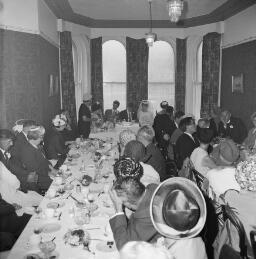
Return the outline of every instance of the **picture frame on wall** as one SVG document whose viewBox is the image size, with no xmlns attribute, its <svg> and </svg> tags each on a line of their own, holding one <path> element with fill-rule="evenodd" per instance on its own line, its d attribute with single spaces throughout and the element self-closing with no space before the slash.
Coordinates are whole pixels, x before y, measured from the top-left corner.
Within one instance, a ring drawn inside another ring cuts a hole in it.
<svg viewBox="0 0 256 259">
<path fill-rule="evenodd" d="M 232 78 L 232 93 L 244 93 L 244 78 L 242 73 L 238 75 L 233 75 Z"/>
</svg>

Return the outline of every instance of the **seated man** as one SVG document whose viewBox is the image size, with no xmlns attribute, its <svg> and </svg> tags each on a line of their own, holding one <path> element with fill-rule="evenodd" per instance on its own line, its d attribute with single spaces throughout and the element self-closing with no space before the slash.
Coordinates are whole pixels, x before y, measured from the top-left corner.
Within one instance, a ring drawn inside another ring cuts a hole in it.
<svg viewBox="0 0 256 259">
<path fill-rule="evenodd" d="M 160 180 L 159 174 L 151 165 L 144 163 L 144 161 L 149 159 L 146 155 L 146 151 L 145 147 L 141 142 L 134 140 L 133 140 L 126 144 L 124 151 L 124 157 L 133 159 L 135 162 L 140 163 L 143 169 L 143 175 L 141 179 L 141 182 L 146 186 L 152 183 L 159 184 Z"/>
<path fill-rule="evenodd" d="M 6 250 L 11 249 L 12 246 L 23 230 L 28 222 L 31 216 L 27 214 L 23 214 L 21 217 L 17 216 L 16 212 L 15 211 L 15 207 L 2 199 L 1 194 L 0 196 L 0 249 L 2 250 Z"/>
<path fill-rule="evenodd" d="M 0 161 L 3 165 L 7 169 L 11 172 L 9 173 L 16 175 L 19 180 L 20 184 L 19 188 L 23 191 L 32 190 L 36 190 L 36 188 L 35 184 L 37 181 L 38 175 L 34 172 L 30 172 L 24 169 L 21 162 L 14 159 L 11 155 L 12 153 L 8 152 L 13 149 L 12 148 L 14 137 L 13 133 L 10 131 L 6 129 L 0 129 Z M 27 139 L 25 139 L 23 144 L 18 149 L 16 144 L 15 151 L 15 152 L 20 149 L 22 149 L 23 145 L 27 145 Z M 22 141 L 23 137 L 23 133 L 20 133 L 20 134 L 17 141 Z M 15 157 L 17 158 L 15 159 L 20 159 L 18 152 Z"/>
<path fill-rule="evenodd" d="M 239 143 L 240 144 L 243 142 L 247 135 L 247 130 L 244 124 L 240 118 L 233 117 L 229 111 L 226 110 L 222 112 L 220 117 L 221 121 L 219 123 L 218 132 L 221 137 L 228 138 L 232 139 L 235 143 Z"/>
<path fill-rule="evenodd" d="M 195 135 L 196 129 L 195 121 L 192 117 L 188 117 L 183 119 L 182 119 L 180 123 L 184 125 L 184 132 L 178 139 L 176 143 L 175 149 L 175 153 L 177 162 L 177 166 L 180 170 L 182 167 L 183 163 L 185 159 L 190 157 L 194 149 L 199 146 L 199 143 Z"/>
<path fill-rule="evenodd" d="M 110 220 L 110 224 L 114 237 L 117 248 L 119 251 L 128 241 L 146 241 L 151 243 L 155 242 L 158 236 L 157 232 L 154 227 L 150 218 L 150 213 L 149 208 L 151 197 L 157 186 L 158 185 L 151 184 L 146 187 L 137 179 L 129 177 L 115 182 L 113 189 L 109 192 L 115 209 L 116 213 Z M 123 206 L 135 212 L 129 218 L 128 220 L 126 216 L 123 211 Z"/>
<path fill-rule="evenodd" d="M 38 177 L 37 186 L 38 184 L 39 192 L 40 192 L 44 193 L 49 187 L 52 181 L 50 177 L 49 178 L 49 173 L 54 174 L 52 175 L 56 174 L 56 172 L 52 167 L 50 163 L 45 157 L 41 149 L 40 148 L 40 144 L 42 141 L 44 137 L 45 130 L 42 126 L 38 126 L 38 127 L 31 129 L 28 133 L 28 135 L 29 145 L 24 146 L 22 150 L 21 151 L 21 159 L 23 166 L 24 169 L 28 171 L 35 172 L 37 173 Z"/>
<path fill-rule="evenodd" d="M 119 137 L 119 155 L 122 156 L 123 156 L 125 145 L 126 147 L 126 144 L 133 140 L 136 140 L 136 135 L 132 130 L 126 129 L 128 130 L 122 130 L 124 131 L 120 132 Z"/>
<path fill-rule="evenodd" d="M 122 121 L 130 122 L 134 120 L 136 120 L 136 114 L 133 110 L 133 105 L 132 103 L 128 103 L 126 110 L 121 111 L 119 114 L 119 120 Z"/>
<path fill-rule="evenodd" d="M 148 164 L 152 166 L 158 173 L 160 177 L 160 181 L 164 181 L 167 178 L 165 161 L 163 156 L 158 147 L 156 147 L 153 143 L 153 142 L 155 135 L 154 129 L 150 126 L 144 126 L 139 129 L 139 130 L 137 134 L 137 140 L 143 144 L 146 148 L 146 155 L 148 158 L 146 162 L 146 164 Z"/>
<path fill-rule="evenodd" d="M 66 121 L 59 116 L 61 115 L 56 115 L 54 119 L 52 121 L 53 127 L 45 134 L 44 141 L 44 146 L 46 154 L 46 157 L 50 160 L 58 160 L 63 157 L 67 157 L 66 156 L 69 150 L 68 149 L 65 145 L 65 141 L 61 132 L 65 129 L 66 125 Z"/>
<path fill-rule="evenodd" d="M 105 121 L 108 121 L 113 123 L 117 121 L 119 118 L 119 111 L 117 110 L 120 105 L 120 102 L 116 100 L 113 103 L 113 108 L 111 109 L 107 109 L 105 112 Z"/>
</svg>

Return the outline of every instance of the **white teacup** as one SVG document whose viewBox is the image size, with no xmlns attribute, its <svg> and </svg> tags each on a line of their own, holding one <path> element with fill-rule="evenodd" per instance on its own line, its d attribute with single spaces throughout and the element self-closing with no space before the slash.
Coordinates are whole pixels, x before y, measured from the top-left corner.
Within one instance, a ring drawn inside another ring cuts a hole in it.
<svg viewBox="0 0 256 259">
<path fill-rule="evenodd" d="M 61 176 L 57 176 L 56 178 L 55 176 L 55 182 L 57 185 L 61 185 L 63 182 L 63 178 Z"/>
<path fill-rule="evenodd" d="M 50 198 L 54 198 L 56 195 L 56 190 L 54 188 L 50 188 L 47 192 L 47 193 Z"/>
<path fill-rule="evenodd" d="M 55 210 L 52 208 L 46 208 L 45 211 L 45 216 L 48 218 L 53 218 L 55 214 Z"/>
</svg>

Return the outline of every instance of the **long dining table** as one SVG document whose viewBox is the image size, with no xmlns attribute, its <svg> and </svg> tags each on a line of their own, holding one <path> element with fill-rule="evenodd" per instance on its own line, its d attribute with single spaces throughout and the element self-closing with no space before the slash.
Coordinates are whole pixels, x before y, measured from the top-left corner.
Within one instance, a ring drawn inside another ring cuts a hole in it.
<svg viewBox="0 0 256 259">
<path fill-rule="evenodd" d="M 31 254 L 40 254 L 39 244 L 34 245 L 35 231 L 40 232 L 41 241 L 47 241 L 54 240 L 56 248 L 51 259 L 80 259 L 93 258 L 98 259 L 113 258 L 118 258 L 119 254 L 115 247 L 113 236 L 109 224 L 109 219 L 114 213 L 113 206 L 107 191 L 114 179 L 113 168 L 114 160 L 117 154 L 113 152 L 108 156 L 104 156 L 104 158 L 100 172 L 101 176 L 105 174 L 109 175 L 108 178 L 99 177 L 96 183 L 92 182 L 88 187 L 84 187 L 81 183 L 82 175 L 90 175 L 94 180 L 96 171 L 94 157 L 96 149 L 88 150 L 79 146 L 74 142 L 70 150 L 68 159 L 64 163 L 64 168 L 68 170 L 65 173 L 67 177 L 61 184 L 54 177 L 52 183 L 42 201 L 39 207 L 42 211 L 38 214 L 33 214 L 30 220 L 13 247 L 9 254 L 8 259 L 17 259 L 34 258 L 27 256 Z M 123 130 L 129 128 L 136 132 L 139 128 L 137 124 L 130 127 L 124 127 L 120 124 L 114 129 L 110 131 L 91 134 L 91 137 L 107 141 L 102 149 L 96 151 L 104 153 L 110 146 L 114 147 L 118 139 L 119 133 Z M 81 225 L 76 223 L 75 219 L 79 204 L 76 200 L 81 201 L 86 200 L 85 192 L 93 195 L 95 201 L 93 202 L 95 211 L 90 212 L 89 223 Z M 64 236 L 69 232 L 78 229 L 83 229 L 89 236 L 89 249 L 85 249 L 83 245 L 74 246 L 69 243 L 65 243 Z M 55 208 L 54 217 L 48 217 L 48 208 L 53 206 Z M 68 190 L 64 190 L 66 185 L 68 185 Z M 61 194 L 57 190 L 62 190 Z"/>
</svg>

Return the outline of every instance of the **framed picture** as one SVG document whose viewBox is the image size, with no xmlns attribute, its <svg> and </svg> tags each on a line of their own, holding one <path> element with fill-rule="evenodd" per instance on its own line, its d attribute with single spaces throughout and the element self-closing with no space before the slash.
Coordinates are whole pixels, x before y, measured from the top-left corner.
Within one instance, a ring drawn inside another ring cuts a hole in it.
<svg viewBox="0 0 256 259">
<path fill-rule="evenodd" d="M 54 76 L 51 74 L 49 77 L 49 97 L 53 96 L 54 94 Z"/>
<path fill-rule="evenodd" d="M 232 93 L 244 93 L 243 75 L 244 74 L 240 74 L 238 75 L 233 75 L 232 78 Z"/>
</svg>

